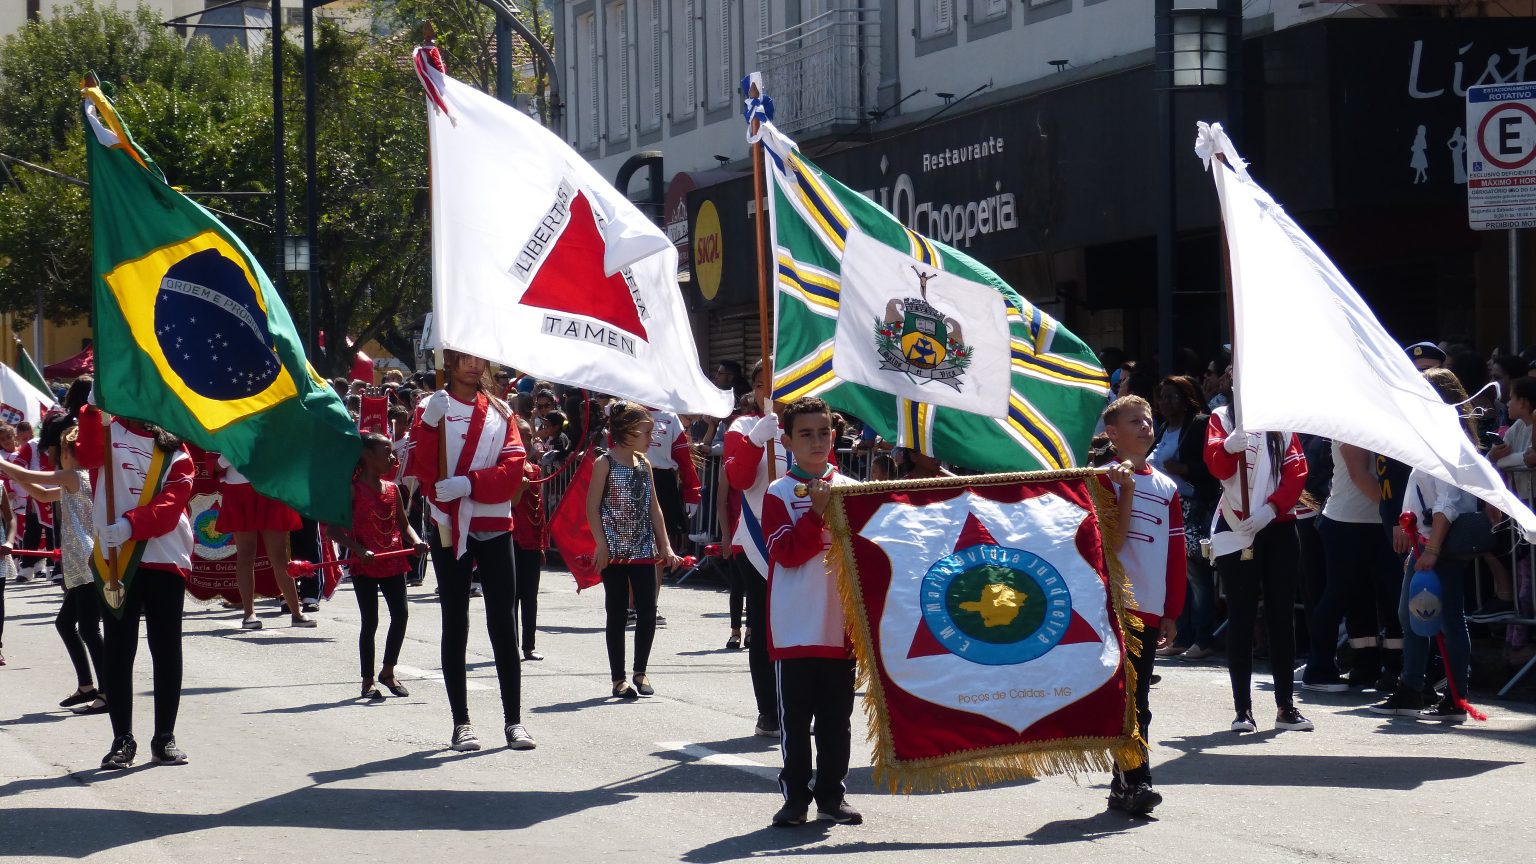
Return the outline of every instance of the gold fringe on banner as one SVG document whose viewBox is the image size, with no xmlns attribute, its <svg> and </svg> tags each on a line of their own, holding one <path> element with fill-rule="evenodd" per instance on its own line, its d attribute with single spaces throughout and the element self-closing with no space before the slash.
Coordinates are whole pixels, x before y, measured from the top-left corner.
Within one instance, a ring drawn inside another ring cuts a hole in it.
<svg viewBox="0 0 1536 864">
<path fill-rule="evenodd" d="M 830 573 L 835 574 L 857 661 L 856 686 L 865 690 L 864 708 L 869 736 L 874 741 L 873 778 L 894 793 L 972 789 L 985 785 L 1049 775 L 1068 775 L 1075 780 L 1080 772 L 1110 772 L 1117 764 L 1126 770 L 1142 765 L 1144 743 L 1138 731 L 1135 700 L 1136 674 L 1126 655 L 1141 650 L 1143 624 L 1131 611 L 1136 605 L 1129 579 L 1112 549 L 1104 545 L 1110 598 L 1124 648 L 1121 661 L 1127 696 L 1120 737 L 1078 737 L 974 749 L 921 760 L 901 760 L 895 755 L 886 700 L 876 663 L 875 649 L 852 545 L 853 536 L 843 504 L 845 497 L 893 492 L 957 489 L 1072 479 L 1090 479 L 1105 472 L 1097 469 L 1069 469 L 906 481 L 888 481 L 834 487 L 827 511 L 827 523 L 834 539 L 825 559 Z M 1113 493 L 1089 481 L 1102 538 L 1117 525 L 1118 511 Z"/>
</svg>

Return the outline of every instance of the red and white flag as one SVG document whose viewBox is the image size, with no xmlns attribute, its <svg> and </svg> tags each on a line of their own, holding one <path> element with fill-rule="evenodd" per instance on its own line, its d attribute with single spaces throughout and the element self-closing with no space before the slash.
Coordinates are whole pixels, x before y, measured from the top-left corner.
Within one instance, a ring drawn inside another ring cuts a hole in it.
<svg viewBox="0 0 1536 864">
<path fill-rule="evenodd" d="M 525 114 L 443 73 L 432 49 L 417 49 L 415 66 L 427 91 L 432 187 L 434 347 L 465 351 L 549 380 L 599 391 L 675 412 L 727 416 L 732 394 L 714 387 L 703 373 L 676 278 L 677 252 L 663 232 L 562 140 Z"/>
<path fill-rule="evenodd" d="M 57 404 L 53 396 L 39 390 L 9 366 L 0 365 L 0 420 L 13 425 L 25 419 L 36 430 L 44 413 Z"/>
</svg>

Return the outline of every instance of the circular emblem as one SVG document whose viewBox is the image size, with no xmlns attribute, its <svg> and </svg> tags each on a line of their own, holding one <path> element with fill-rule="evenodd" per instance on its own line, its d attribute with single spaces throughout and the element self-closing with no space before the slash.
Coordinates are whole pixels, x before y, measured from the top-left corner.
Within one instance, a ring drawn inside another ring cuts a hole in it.
<svg viewBox="0 0 1536 864">
<path fill-rule="evenodd" d="M 217 521 L 220 511 L 221 495 L 208 493 L 193 496 L 189 504 L 189 514 L 191 518 L 195 544 L 198 556 L 206 560 L 224 560 L 234 555 L 236 551 L 233 534 L 220 532 L 217 528 Z"/>
<path fill-rule="evenodd" d="M 209 399 L 225 401 L 255 396 L 273 384 L 281 369 L 273 349 L 273 341 L 266 324 L 267 315 L 257 303 L 256 289 L 245 270 L 215 249 L 203 249 L 176 262 L 164 274 L 154 300 L 154 335 L 169 366 L 192 392 Z"/>
<path fill-rule="evenodd" d="M 953 654 L 983 665 L 1010 665 L 1034 660 L 1053 649 L 1066 633 L 1072 617 L 1071 594 L 1066 582 L 1054 566 L 1028 551 L 993 545 L 970 546 L 936 561 L 922 579 L 923 618 L 935 638 Z"/>
<path fill-rule="evenodd" d="M 700 291 L 705 300 L 713 301 L 719 292 L 723 271 L 722 229 L 714 202 L 705 200 L 700 206 L 696 216 L 693 234 L 693 270 L 698 282 Z"/>
</svg>

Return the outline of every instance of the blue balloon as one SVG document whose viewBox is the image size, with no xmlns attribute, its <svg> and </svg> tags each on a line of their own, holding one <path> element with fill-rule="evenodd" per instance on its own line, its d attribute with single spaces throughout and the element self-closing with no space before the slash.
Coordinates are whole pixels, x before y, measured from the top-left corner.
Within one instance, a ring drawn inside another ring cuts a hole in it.
<svg viewBox="0 0 1536 864">
<path fill-rule="evenodd" d="M 1442 585 L 1438 576 L 1433 570 L 1415 571 L 1409 585 L 1408 617 L 1411 628 L 1416 635 L 1427 638 L 1434 637 L 1442 628 Z"/>
</svg>

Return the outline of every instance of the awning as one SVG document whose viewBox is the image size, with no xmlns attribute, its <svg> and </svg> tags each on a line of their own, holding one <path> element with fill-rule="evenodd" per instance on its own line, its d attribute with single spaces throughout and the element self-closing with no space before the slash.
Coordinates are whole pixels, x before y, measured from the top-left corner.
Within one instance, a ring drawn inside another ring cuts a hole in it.
<svg viewBox="0 0 1536 864">
<path fill-rule="evenodd" d="M 65 360 L 46 366 L 43 370 L 44 377 L 48 379 L 74 379 L 86 374 L 94 374 L 94 358 L 93 347 L 88 347 L 79 353 Z"/>
</svg>

